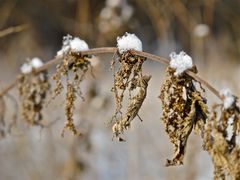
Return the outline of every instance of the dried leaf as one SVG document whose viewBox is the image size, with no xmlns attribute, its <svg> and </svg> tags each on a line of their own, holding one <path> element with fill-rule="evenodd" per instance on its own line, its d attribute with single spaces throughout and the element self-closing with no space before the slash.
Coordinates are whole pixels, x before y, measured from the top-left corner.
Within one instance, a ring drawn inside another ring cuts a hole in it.
<svg viewBox="0 0 240 180">
<path fill-rule="evenodd" d="M 194 80 L 190 76 L 185 73 L 180 74 L 182 75 L 176 76 L 174 74 L 175 70 L 169 67 L 167 70 L 167 78 L 162 87 L 160 97 L 163 107 L 163 115 L 162 120 L 165 125 L 166 131 L 169 136 L 170 140 L 174 146 L 174 156 L 172 160 L 167 160 L 166 166 L 170 166 L 179 165 L 183 164 L 183 160 L 187 143 L 188 138 L 194 127 L 194 129 L 202 131 L 203 130 L 203 126 L 206 120 L 208 112 L 205 100 L 201 95 L 194 85 Z"/>
</svg>

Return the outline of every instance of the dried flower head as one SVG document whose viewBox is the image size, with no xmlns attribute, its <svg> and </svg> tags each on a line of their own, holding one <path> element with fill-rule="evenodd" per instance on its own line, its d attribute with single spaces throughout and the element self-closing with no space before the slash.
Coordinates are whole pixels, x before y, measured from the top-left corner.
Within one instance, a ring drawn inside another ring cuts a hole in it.
<svg viewBox="0 0 240 180">
<path fill-rule="evenodd" d="M 131 50 L 142 50 L 142 44 L 140 40 L 133 34 L 126 33 L 124 36 L 117 38 L 118 54 L 117 60 L 119 64 L 119 69 L 115 72 L 116 59 L 113 59 L 112 64 L 114 71 L 114 84 L 112 90 L 114 92 L 116 107 L 115 113 L 112 119 L 115 123 L 112 128 L 114 135 L 120 139 L 118 140 L 124 140 L 118 136 L 126 129 L 129 128 L 132 120 L 137 116 L 138 116 L 138 112 L 146 96 L 148 81 L 150 80 L 150 76 L 142 76 L 142 67 L 143 63 L 146 59 L 146 58 L 135 55 L 131 53 Z M 126 89 L 129 93 L 129 104 L 127 109 L 125 115 L 123 115 L 122 110 L 122 104 Z M 132 98 L 132 93 L 137 90 L 137 94 Z"/>
<path fill-rule="evenodd" d="M 180 73 L 176 68 L 168 67 L 167 70 L 167 78 L 162 86 L 161 91 L 160 98 L 162 102 L 163 110 L 163 115 L 161 119 L 165 125 L 166 131 L 169 136 L 170 140 L 174 146 L 174 156 L 172 160 L 167 160 L 166 166 L 170 166 L 183 164 L 183 161 L 188 138 L 193 129 L 202 131 L 205 122 L 207 117 L 208 111 L 207 112 L 206 100 L 202 96 L 200 91 L 198 91 L 195 85 L 196 81 L 191 77 L 184 71 Z M 196 73 L 196 69 L 194 66 L 191 70 Z"/>
<path fill-rule="evenodd" d="M 19 79 L 18 89 L 22 105 L 21 104 L 22 110 L 22 115 L 26 122 L 30 124 L 31 125 L 41 125 L 42 127 L 41 121 L 43 118 L 42 112 L 43 106 L 45 102 L 47 94 L 50 89 L 50 85 L 48 79 L 48 75 L 47 71 L 43 71 L 39 73 L 35 73 L 35 69 L 39 67 L 43 64 L 41 60 L 37 58 L 32 58 L 34 59 L 30 60 L 21 67 L 22 74 Z"/>
<path fill-rule="evenodd" d="M 212 159 L 214 166 L 214 173 L 215 179 L 224 179 L 229 176 L 233 179 L 240 179 L 240 144 L 239 140 L 240 136 L 240 109 L 237 105 L 237 98 L 231 94 L 230 90 L 223 90 L 221 93 L 223 97 L 223 103 L 219 105 L 214 105 L 212 111 L 211 115 L 206 125 L 204 136 L 203 148 L 208 151 Z"/>
<path fill-rule="evenodd" d="M 65 77 L 67 86 L 66 100 L 65 109 L 65 114 L 67 118 L 67 121 L 63 130 L 62 135 L 63 136 L 66 129 L 72 131 L 74 135 L 79 135 L 74 125 L 73 121 L 73 117 L 74 103 L 77 97 L 76 94 L 84 100 L 80 86 L 81 83 L 84 79 L 87 72 L 91 67 L 91 64 L 87 56 L 82 56 L 80 51 L 88 50 L 88 46 L 85 41 L 78 38 L 74 38 L 69 35 L 64 37 L 63 42 L 63 46 L 61 50 L 57 54 L 57 58 L 62 58 L 62 63 L 57 66 L 57 70 L 53 77 L 56 83 L 56 86 L 54 90 L 53 98 L 60 94 L 64 88 L 64 86 L 62 83 L 62 78 Z"/>
</svg>

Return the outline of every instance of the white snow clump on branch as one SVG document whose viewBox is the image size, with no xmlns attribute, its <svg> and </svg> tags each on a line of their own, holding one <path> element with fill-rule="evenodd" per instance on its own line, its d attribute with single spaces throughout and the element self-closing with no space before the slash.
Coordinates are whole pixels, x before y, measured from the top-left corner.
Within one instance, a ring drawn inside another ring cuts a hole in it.
<svg viewBox="0 0 240 180">
<path fill-rule="evenodd" d="M 129 50 L 133 50 L 142 51 L 142 43 L 140 39 L 134 34 L 131 34 L 126 32 L 122 37 L 117 37 L 117 47 L 120 54 L 122 54 L 127 51 Z"/>
<path fill-rule="evenodd" d="M 71 50 L 72 52 L 79 53 L 79 52 L 89 50 L 89 46 L 88 45 L 85 41 L 80 39 L 81 38 L 75 37 L 70 36 L 72 35 L 68 35 L 63 37 L 63 44 L 61 50 L 60 49 L 57 53 L 57 56 L 62 56 L 66 54 Z"/>
<path fill-rule="evenodd" d="M 22 73 L 27 74 L 27 73 L 31 73 L 33 69 L 36 69 L 42 66 L 43 64 L 42 60 L 37 57 L 35 57 L 33 58 L 27 62 L 22 65 L 20 69 Z"/>
<path fill-rule="evenodd" d="M 220 91 L 220 95 L 224 98 L 223 101 L 224 108 L 226 109 L 230 108 L 233 104 L 235 100 L 235 97 L 234 97 L 229 89 L 223 89 Z"/>
<path fill-rule="evenodd" d="M 170 55 L 170 67 L 176 70 L 174 74 L 175 75 L 179 75 L 181 74 L 188 69 L 192 68 L 193 66 L 192 58 L 183 51 L 182 51 L 178 54 L 177 54 L 174 52 L 173 51 Z"/>
<path fill-rule="evenodd" d="M 233 135 L 233 127 L 234 119 L 234 115 L 232 116 L 228 119 L 227 126 L 227 130 L 226 128 L 227 134 L 226 140 L 227 139 L 229 141 L 230 141 Z"/>
</svg>

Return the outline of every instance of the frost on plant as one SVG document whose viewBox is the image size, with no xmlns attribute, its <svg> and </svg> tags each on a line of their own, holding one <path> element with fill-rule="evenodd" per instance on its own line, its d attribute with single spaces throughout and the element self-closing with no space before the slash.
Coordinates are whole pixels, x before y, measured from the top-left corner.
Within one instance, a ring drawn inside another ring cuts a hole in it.
<svg viewBox="0 0 240 180">
<path fill-rule="evenodd" d="M 45 103 L 47 94 L 50 88 L 50 85 L 48 79 L 48 74 L 46 70 L 38 73 L 35 72 L 35 70 L 43 65 L 42 61 L 38 58 L 33 58 L 22 65 L 21 70 L 22 74 L 19 79 L 18 89 L 21 101 L 22 115 L 25 121 L 31 125 L 38 125 L 42 126 L 41 121 L 43 118 L 42 111 L 44 103 Z"/>
<path fill-rule="evenodd" d="M 75 37 L 70 36 L 72 35 L 68 35 L 63 37 L 63 44 L 61 50 L 58 51 L 57 54 L 58 57 L 63 56 L 67 54 L 71 51 L 75 53 L 80 53 L 82 51 L 89 50 L 88 44 L 83 40 L 79 39 L 81 38 Z"/>
<path fill-rule="evenodd" d="M 175 69 L 175 71 L 174 75 L 179 75 L 188 69 L 191 69 L 193 67 L 192 58 L 184 52 L 182 51 L 178 54 L 177 54 L 174 52 L 173 51 L 170 55 L 171 60 L 170 63 L 170 67 L 174 69 Z"/>
<path fill-rule="evenodd" d="M 167 73 L 167 78 L 162 86 L 161 91 L 160 98 L 162 102 L 163 114 L 161 119 L 165 125 L 166 131 L 170 139 L 174 146 L 174 156 L 172 160 L 167 160 L 166 166 L 170 166 L 183 164 L 183 161 L 188 138 L 192 131 L 194 129 L 202 132 L 207 116 L 208 112 L 206 104 L 206 99 L 203 98 L 200 92 L 195 85 L 196 81 L 185 72 L 186 69 L 196 72 L 196 68 L 192 67 L 190 70 L 190 66 L 186 66 L 184 72 L 182 67 L 179 69 L 171 67 L 171 62 L 169 68 L 168 66 Z M 183 57 L 187 57 L 187 61 L 190 59 L 184 53 Z M 174 57 L 177 58 L 183 58 L 181 57 Z M 175 56 L 180 56 L 179 54 Z M 189 64 L 189 62 L 185 64 Z"/>
<path fill-rule="evenodd" d="M 117 40 L 117 47 L 120 54 L 124 54 L 122 53 L 126 52 L 130 50 L 133 50 L 142 51 L 142 43 L 140 39 L 134 34 L 131 34 L 126 32 L 122 37 L 118 37 Z"/>
<path fill-rule="evenodd" d="M 240 144 L 238 140 L 240 133 L 240 109 L 237 105 L 237 98 L 231 94 L 230 90 L 224 89 L 221 93 L 223 97 L 223 103 L 219 105 L 214 105 L 211 115 L 206 125 L 204 136 L 203 148 L 208 151 L 212 159 L 214 166 L 214 179 L 224 179 L 230 177 L 233 179 L 240 179 Z"/>
<path fill-rule="evenodd" d="M 62 59 L 61 63 L 57 66 L 57 70 L 53 77 L 56 83 L 56 86 L 54 90 L 53 98 L 54 98 L 61 93 L 64 87 L 62 83 L 62 77 L 65 77 L 67 82 L 67 91 L 66 96 L 65 113 L 67 120 L 64 129 L 62 133 L 62 137 L 64 134 L 65 129 L 72 131 L 75 136 L 79 134 L 76 129 L 73 122 L 73 116 L 74 102 L 76 99 L 77 95 L 83 99 L 82 92 L 80 88 L 80 84 L 84 79 L 87 72 L 91 66 L 89 59 L 90 57 L 86 55 L 81 55 L 81 51 L 88 50 L 88 46 L 86 42 L 76 37 L 74 38 L 68 35 L 63 38 L 63 45 L 61 50 L 57 52 L 57 57 Z"/>
<path fill-rule="evenodd" d="M 134 46 L 130 47 L 129 42 L 130 44 L 133 37 L 133 43 L 134 43 L 136 39 L 135 34 L 134 36 L 127 34 L 122 37 L 117 39 L 118 43 L 118 56 L 117 58 L 119 65 L 117 72 L 115 72 L 116 59 L 113 59 L 112 66 L 114 70 L 114 84 L 112 90 L 114 93 L 116 105 L 115 115 L 114 113 L 113 119 L 115 123 L 112 128 L 114 135 L 120 139 L 119 135 L 122 134 L 125 129 L 129 128 L 132 120 L 137 116 L 138 116 L 138 112 L 141 107 L 144 100 L 146 96 L 148 83 L 150 79 L 150 76 L 146 76 L 142 74 L 142 68 L 143 62 L 147 59 L 142 57 L 131 54 L 130 49 L 134 48 Z M 122 104 L 126 90 L 128 90 L 129 94 L 129 101 L 127 109 L 125 114 L 123 116 L 122 109 Z M 136 96 L 132 96 L 134 91 Z M 141 42 L 138 38 L 137 41 Z"/>
<path fill-rule="evenodd" d="M 43 64 L 43 62 L 37 57 L 34 58 L 30 60 L 29 60 L 20 67 L 22 68 L 20 68 L 22 73 L 25 74 L 31 73 L 33 70 L 38 68 L 42 66 Z"/>
<path fill-rule="evenodd" d="M 234 97 L 229 89 L 224 89 L 220 91 L 220 95 L 222 96 L 224 100 L 223 101 L 223 105 L 225 109 L 227 109 L 231 107 L 234 102 L 236 98 Z"/>
</svg>

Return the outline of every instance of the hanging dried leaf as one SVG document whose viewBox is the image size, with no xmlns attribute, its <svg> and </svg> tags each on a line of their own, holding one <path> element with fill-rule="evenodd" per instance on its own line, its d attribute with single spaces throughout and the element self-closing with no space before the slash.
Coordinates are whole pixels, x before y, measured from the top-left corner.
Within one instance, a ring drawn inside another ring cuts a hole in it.
<svg viewBox="0 0 240 180">
<path fill-rule="evenodd" d="M 123 139 L 119 137 L 119 134 L 123 133 L 124 129 L 127 129 L 130 125 L 131 121 L 138 115 L 138 112 L 146 96 L 146 92 L 149 79 L 150 81 L 150 76 L 142 76 L 142 68 L 143 62 L 147 59 L 145 58 L 134 55 L 129 51 L 127 51 L 122 54 L 118 54 L 118 58 L 119 68 L 117 72 L 115 72 L 116 60 L 117 59 L 113 59 L 112 66 L 114 73 L 114 84 L 112 90 L 114 92 L 116 107 L 115 113 L 112 119 L 115 123 L 112 129 L 115 136 L 119 138 L 120 141 L 123 141 Z M 125 115 L 123 115 L 122 110 L 122 104 L 126 89 L 129 93 L 128 101 L 129 99 L 129 105 L 126 111 Z M 133 92 L 139 87 L 138 94 L 132 97 Z"/>
<path fill-rule="evenodd" d="M 210 117 L 206 125 L 204 136 L 203 148 L 208 151 L 212 159 L 214 166 L 214 179 L 225 179 L 226 177 L 230 177 L 233 179 L 240 179 L 240 141 L 239 143 L 240 137 L 240 108 L 236 104 L 238 98 L 234 97 L 235 99 L 233 103 L 230 107 L 226 109 L 223 104 L 213 106 L 212 112 Z"/>
<path fill-rule="evenodd" d="M 137 95 L 131 98 L 131 100 L 128 106 L 127 111 L 123 117 L 123 118 L 118 121 L 113 125 L 112 129 L 115 136 L 119 138 L 120 141 L 124 141 L 123 140 L 119 135 L 123 133 L 125 129 L 131 128 L 130 127 L 131 123 L 133 119 L 137 116 L 140 109 L 144 100 L 145 100 L 147 94 L 147 90 L 149 79 L 150 81 L 151 76 L 142 76 L 144 77 L 140 78 L 137 84 L 137 87 L 139 87 L 139 90 Z"/>
<path fill-rule="evenodd" d="M 188 138 L 193 128 L 199 131 L 203 131 L 203 126 L 206 120 L 208 112 L 207 110 L 206 101 L 201 95 L 201 94 L 195 87 L 193 78 L 185 73 L 175 76 L 174 74 L 176 70 L 169 67 L 167 70 L 167 78 L 162 87 L 160 97 L 163 107 L 163 115 L 162 120 L 165 125 L 166 131 L 169 136 L 170 140 L 174 146 L 174 156 L 172 160 L 167 160 L 166 166 L 170 166 L 183 164 L 183 160 L 187 143 Z"/>
<path fill-rule="evenodd" d="M 47 94 L 50 88 L 50 85 L 48 79 L 48 75 L 47 71 L 43 71 L 39 73 L 35 73 L 34 70 L 31 74 L 25 75 L 27 74 L 22 74 L 19 81 L 18 88 L 21 101 L 22 105 L 21 104 L 22 110 L 22 115 L 26 122 L 30 124 L 31 125 L 38 125 L 42 126 L 41 121 L 43 119 L 42 112 L 43 106 L 45 102 Z"/>
<path fill-rule="evenodd" d="M 77 95 L 83 99 L 84 100 L 80 86 L 81 83 L 84 79 L 87 72 L 91 67 L 91 64 L 89 60 L 88 61 L 88 56 L 82 56 L 82 55 L 78 53 L 69 52 L 66 54 L 64 54 L 63 59 L 60 65 L 57 66 L 57 71 L 53 76 L 54 81 L 55 79 L 56 85 L 53 97 L 54 98 L 61 93 L 64 88 L 64 87 L 62 83 L 62 78 L 65 77 L 67 82 L 67 91 L 66 98 L 65 113 L 67 120 L 67 121 L 64 128 L 62 132 L 62 136 L 64 136 L 64 134 L 65 130 L 69 130 L 73 132 L 74 135 L 79 135 L 81 134 L 77 131 L 73 122 L 74 103 L 77 97 Z"/>
</svg>

